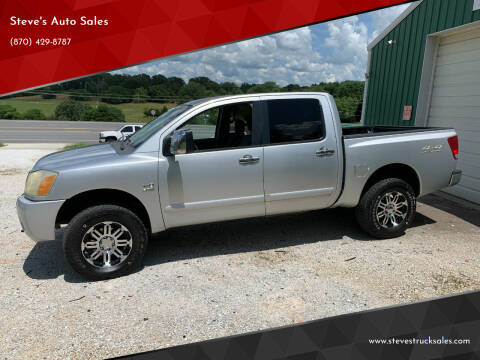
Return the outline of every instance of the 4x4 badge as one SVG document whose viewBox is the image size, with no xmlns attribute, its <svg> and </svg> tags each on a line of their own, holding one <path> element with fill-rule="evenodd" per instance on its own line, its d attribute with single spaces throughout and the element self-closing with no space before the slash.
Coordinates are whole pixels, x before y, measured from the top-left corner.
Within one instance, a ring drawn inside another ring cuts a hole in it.
<svg viewBox="0 0 480 360">
<path fill-rule="evenodd" d="M 143 186 L 143 191 L 149 191 L 154 190 L 154 184 L 152 183 L 150 183 Z"/>
<path fill-rule="evenodd" d="M 442 148 L 443 147 L 442 145 L 438 145 L 434 146 L 427 145 L 423 147 L 422 150 L 424 153 L 429 152 L 439 152 Z"/>
</svg>

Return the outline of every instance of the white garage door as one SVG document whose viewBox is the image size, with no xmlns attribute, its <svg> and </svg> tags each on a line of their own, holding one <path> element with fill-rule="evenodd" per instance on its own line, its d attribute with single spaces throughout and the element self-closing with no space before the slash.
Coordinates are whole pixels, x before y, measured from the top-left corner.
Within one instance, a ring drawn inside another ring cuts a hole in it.
<svg viewBox="0 0 480 360">
<path fill-rule="evenodd" d="M 462 181 L 456 186 L 446 191 L 452 194 L 480 204 L 480 28 L 444 37 L 440 39 L 434 78 L 428 126 L 454 127 L 459 135 L 460 156 L 457 167 L 463 171 Z"/>
</svg>

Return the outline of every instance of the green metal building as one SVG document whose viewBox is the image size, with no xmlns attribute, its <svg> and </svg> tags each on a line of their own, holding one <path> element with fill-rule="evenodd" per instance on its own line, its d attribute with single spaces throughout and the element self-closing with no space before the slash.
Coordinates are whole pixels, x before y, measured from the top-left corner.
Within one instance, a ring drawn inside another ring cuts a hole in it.
<svg viewBox="0 0 480 360">
<path fill-rule="evenodd" d="M 365 89 L 362 122 L 367 125 L 424 126 L 454 127 L 459 135 L 460 145 L 460 159 L 458 165 L 463 171 L 463 178 L 460 184 L 448 191 L 457 196 L 480 203 L 480 0 L 424 0 L 415 2 L 403 13 L 378 37 L 368 47 L 369 57 Z"/>
</svg>

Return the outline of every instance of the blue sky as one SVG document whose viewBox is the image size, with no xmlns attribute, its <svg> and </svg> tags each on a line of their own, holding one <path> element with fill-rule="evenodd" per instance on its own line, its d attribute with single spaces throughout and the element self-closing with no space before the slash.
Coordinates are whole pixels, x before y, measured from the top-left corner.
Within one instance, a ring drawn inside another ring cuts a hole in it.
<svg viewBox="0 0 480 360">
<path fill-rule="evenodd" d="M 156 61 L 116 71 L 115 73 L 137 74 L 142 73 L 181 77 L 186 81 L 192 77 L 206 76 L 218 82 L 232 81 L 238 84 L 243 82 L 260 83 L 267 81 L 274 81 L 283 86 L 292 83 L 307 85 L 324 81 L 327 82 L 349 80 L 364 80 L 367 62 L 367 44 L 382 32 L 408 5 L 401 5 L 381 10 L 271 35 L 235 43 Z"/>
</svg>

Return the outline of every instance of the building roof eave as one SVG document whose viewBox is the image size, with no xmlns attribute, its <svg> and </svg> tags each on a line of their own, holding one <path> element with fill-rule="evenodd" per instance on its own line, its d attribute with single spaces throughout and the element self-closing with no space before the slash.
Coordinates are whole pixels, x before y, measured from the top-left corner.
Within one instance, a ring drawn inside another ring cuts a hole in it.
<svg viewBox="0 0 480 360">
<path fill-rule="evenodd" d="M 421 4 L 423 0 L 417 0 L 419 1 L 415 1 L 390 24 L 386 29 L 371 42 L 369 43 L 367 48 L 369 51 L 374 47 L 384 38 L 399 24 L 417 7 Z"/>
</svg>

